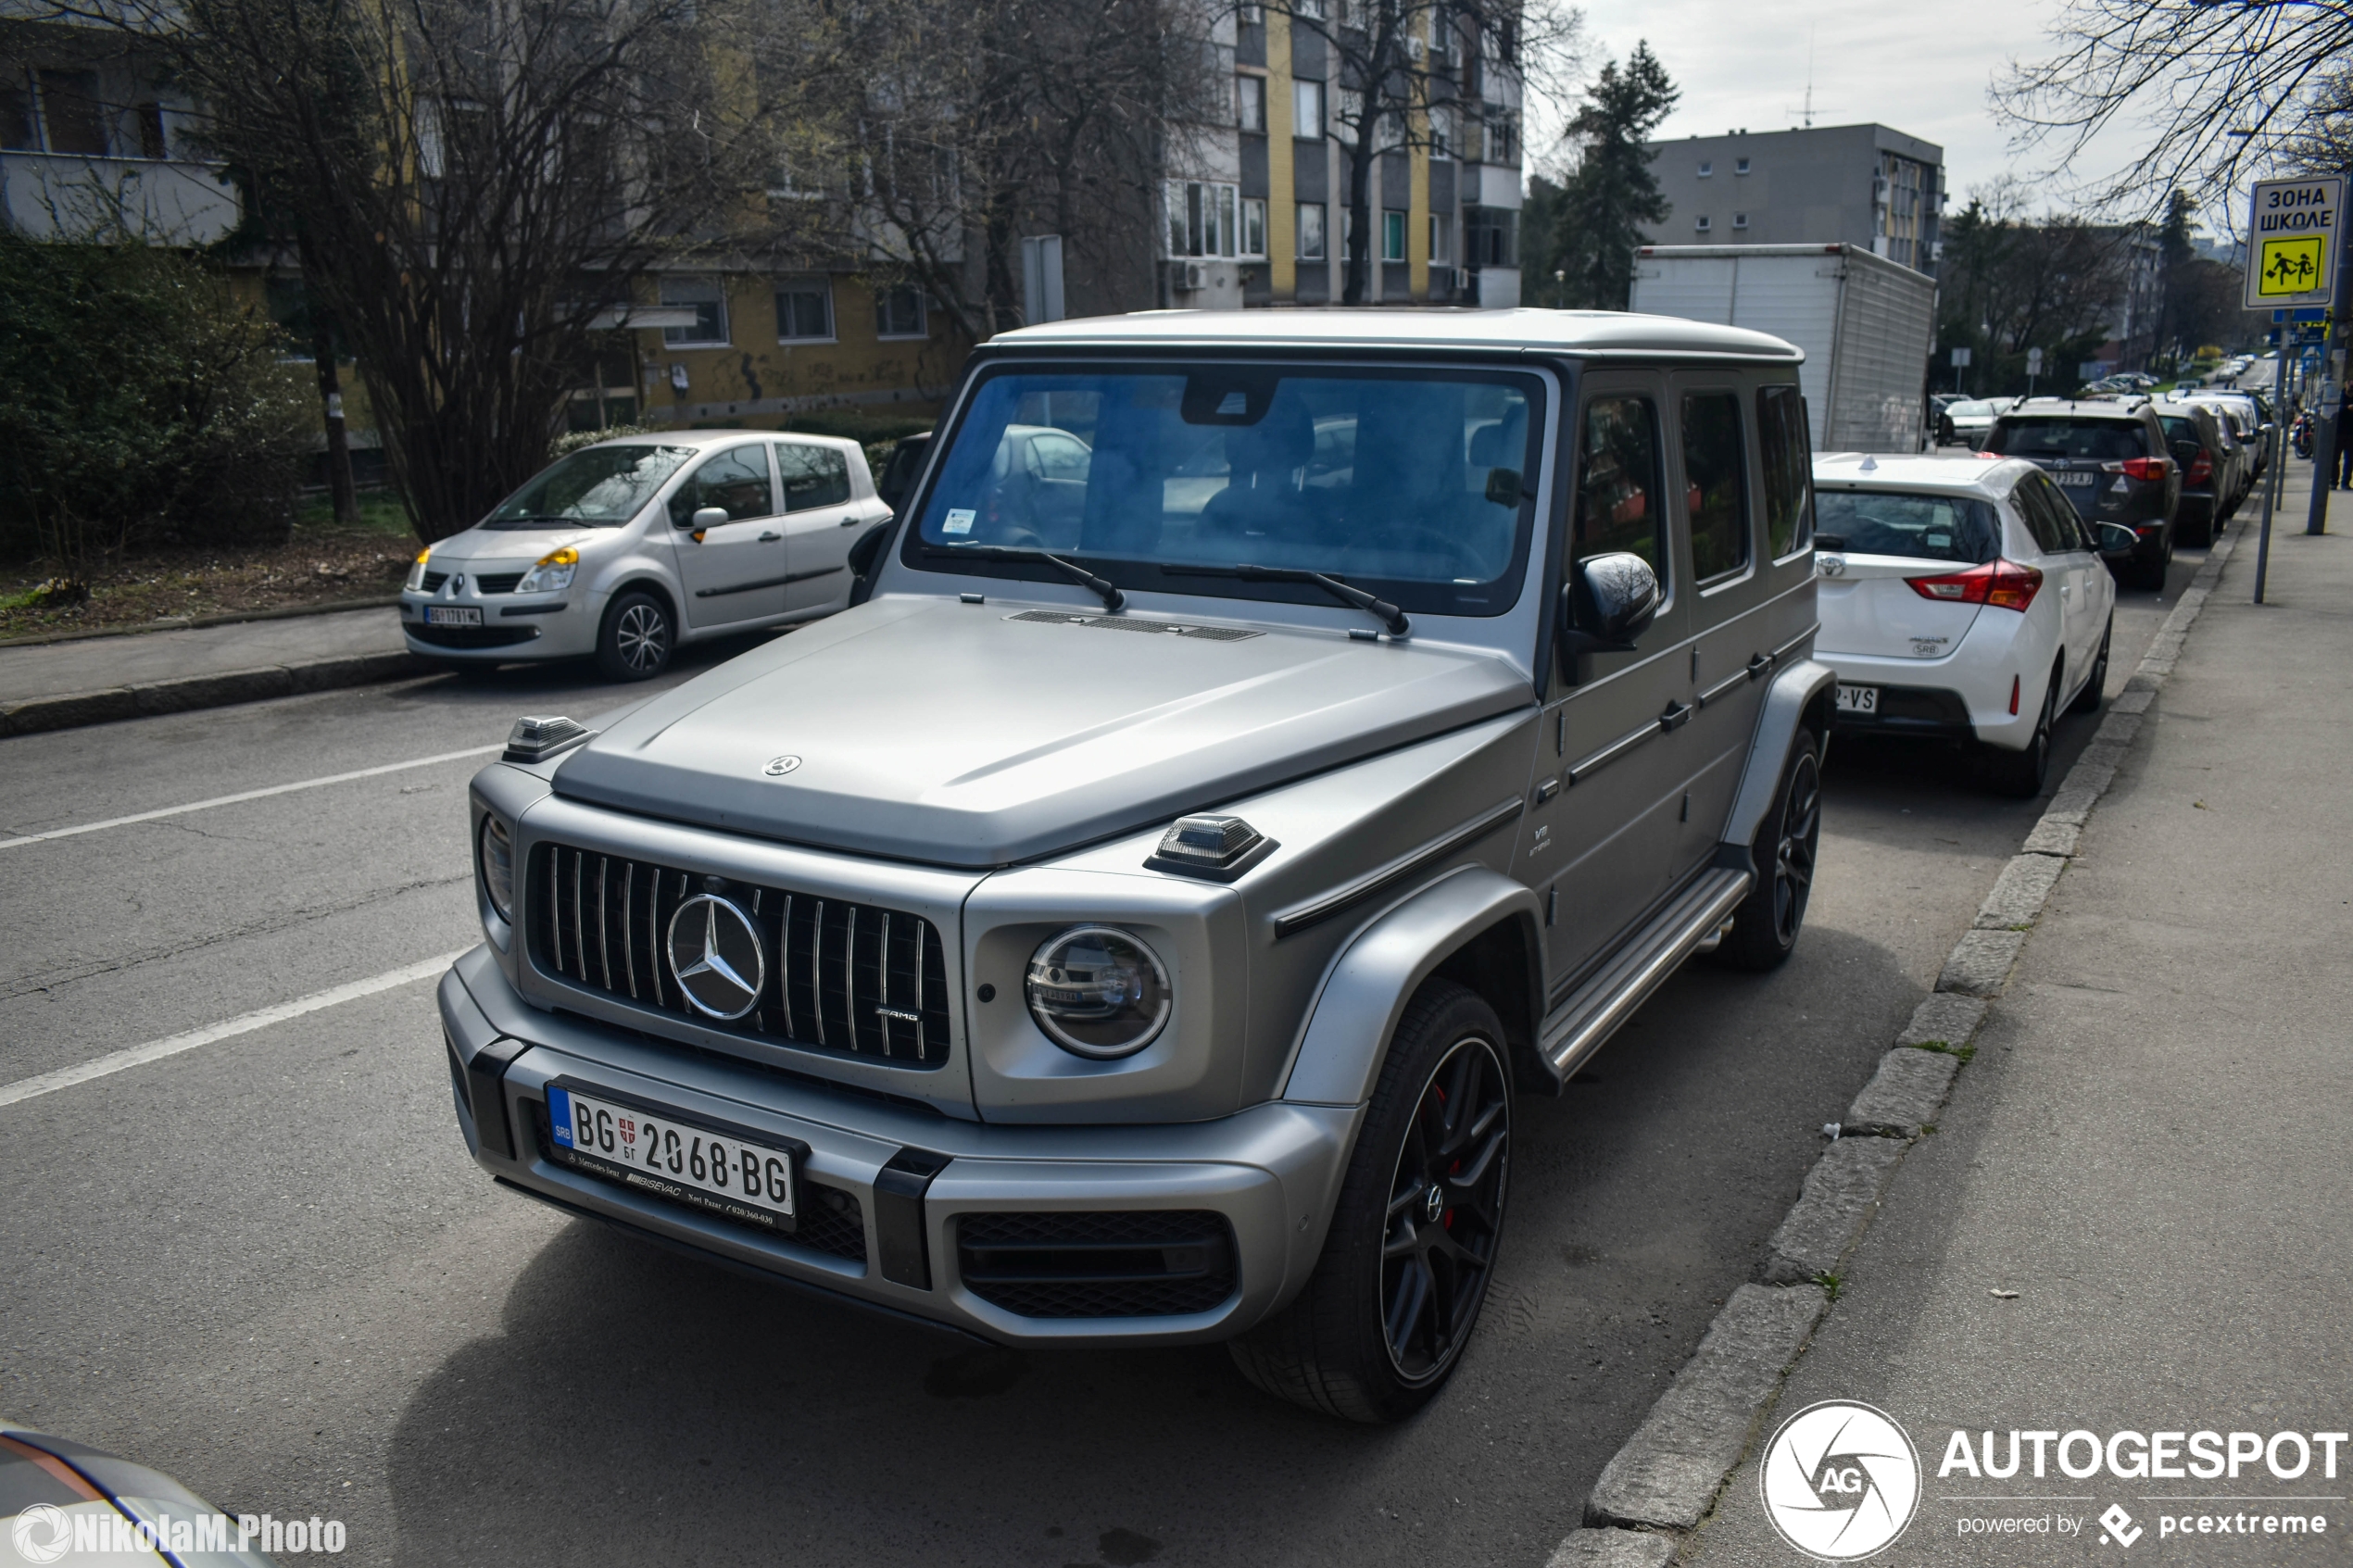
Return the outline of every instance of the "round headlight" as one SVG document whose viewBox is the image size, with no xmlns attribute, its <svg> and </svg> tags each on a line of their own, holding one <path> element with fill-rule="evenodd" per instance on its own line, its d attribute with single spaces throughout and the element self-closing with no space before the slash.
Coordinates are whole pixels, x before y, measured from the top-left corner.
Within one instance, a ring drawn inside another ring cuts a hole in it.
<svg viewBox="0 0 2353 1568">
<path fill-rule="evenodd" d="M 484 814 L 479 836 L 479 859 L 484 888 L 489 902 L 500 919 L 511 923 L 514 891 L 514 870 L 513 848 L 510 830 L 496 815 Z"/>
<path fill-rule="evenodd" d="M 1028 1007 L 1040 1028 L 1063 1048 L 1089 1059 L 1111 1059 L 1129 1055 L 1147 1047 L 1165 1024 L 1174 998 L 1166 971 L 1149 947 L 1130 934 L 1112 927 L 1082 924 L 1058 933 L 1039 947 L 1028 965 L 1025 989 Z"/>
</svg>

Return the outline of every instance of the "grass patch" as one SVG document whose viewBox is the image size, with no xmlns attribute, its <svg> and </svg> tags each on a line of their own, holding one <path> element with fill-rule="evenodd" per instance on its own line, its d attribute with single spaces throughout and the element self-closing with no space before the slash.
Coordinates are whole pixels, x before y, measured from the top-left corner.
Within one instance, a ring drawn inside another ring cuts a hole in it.
<svg viewBox="0 0 2353 1568">
<path fill-rule="evenodd" d="M 360 491 L 357 496 L 358 517 L 352 527 L 366 533 L 396 535 L 414 541 L 414 532 L 406 511 L 389 488 Z M 296 510 L 297 541 L 303 532 L 336 529 L 331 498 L 324 495 L 306 496 Z"/>
<path fill-rule="evenodd" d="M 1911 1047 L 1954 1056 L 1965 1064 L 1974 1058 L 1977 1047 L 1972 1044 L 1965 1044 L 1957 1047 L 1945 1041 L 1933 1041 L 1919 1042 Z"/>
<path fill-rule="evenodd" d="M 1812 1276 L 1812 1281 L 1824 1290 L 1829 1300 L 1834 1303 L 1838 1300 L 1843 1291 L 1843 1276 L 1833 1273 L 1822 1272 Z"/>
</svg>

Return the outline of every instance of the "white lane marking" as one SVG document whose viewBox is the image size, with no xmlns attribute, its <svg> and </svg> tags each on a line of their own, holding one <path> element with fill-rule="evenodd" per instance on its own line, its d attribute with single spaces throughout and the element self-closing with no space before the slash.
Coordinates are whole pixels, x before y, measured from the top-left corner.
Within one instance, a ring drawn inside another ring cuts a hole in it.
<svg viewBox="0 0 2353 1568">
<path fill-rule="evenodd" d="M 401 771 L 483 756 L 504 750 L 504 742 L 244 792 L 69 827 L 0 839 L 0 850 L 53 840 L 290 793 L 373 777 Z"/>
<path fill-rule="evenodd" d="M 442 973 L 467 949 L 459 949 L 371 977 L 251 1012 L 231 1020 L 137 1046 L 55 1072 L 0 1085 L 0 1107 L 5 1107 L 371 995 Z"/>
</svg>

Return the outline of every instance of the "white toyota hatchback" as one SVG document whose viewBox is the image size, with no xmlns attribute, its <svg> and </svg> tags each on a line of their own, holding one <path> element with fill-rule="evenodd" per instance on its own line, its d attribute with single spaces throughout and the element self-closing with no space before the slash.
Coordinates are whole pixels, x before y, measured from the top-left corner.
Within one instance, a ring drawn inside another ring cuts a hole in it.
<svg viewBox="0 0 2353 1568">
<path fill-rule="evenodd" d="M 434 544 L 418 556 L 401 596 L 402 623 L 410 651 L 440 660 L 481 664 L 593 655 L 610 679 L 640 680 L 659 672 L 683 641 L 812 620 L 847 607 L 854 578 L 849 548 L 890 510 L 878 497 L 862 448 L 851 440 L 732 429 L 625 437 L 581 448 L 547 468 L 475 525 Z"/>
<path fill-rule="evenodd" d="M 2115 591 L 2092 528 L 2044 471 L 2024 460 L 1825 454 L 1815 458 L 1819 628 L 1815 656 L 1838 672 L 1832 732 L 1910 736 L 1973 743 L 1993 787 L 2025 797 L 2041 793 L 2047 771 L 2052 731 L 2060 711 L 2092 712 L 2099 706 L 2107 673 Z"/>
</svg>

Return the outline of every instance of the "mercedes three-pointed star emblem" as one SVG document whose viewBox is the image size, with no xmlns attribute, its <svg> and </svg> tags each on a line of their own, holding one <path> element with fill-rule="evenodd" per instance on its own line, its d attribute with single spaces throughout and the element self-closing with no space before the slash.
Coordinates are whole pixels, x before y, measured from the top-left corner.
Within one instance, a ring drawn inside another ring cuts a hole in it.
<svg viewBox="0 0 2353 1568">
<path fill-rule="evenodd" d="M 684 996 L 698 1011 L 720 1020 L 739 1019 L 754 1010 L 764 988 L 765 960 L 762 939 L 752 919 L 730 899 L 706 893 L 680 903 L 668 925 L 667 945 L 670 964 Z"/>
</svg>

